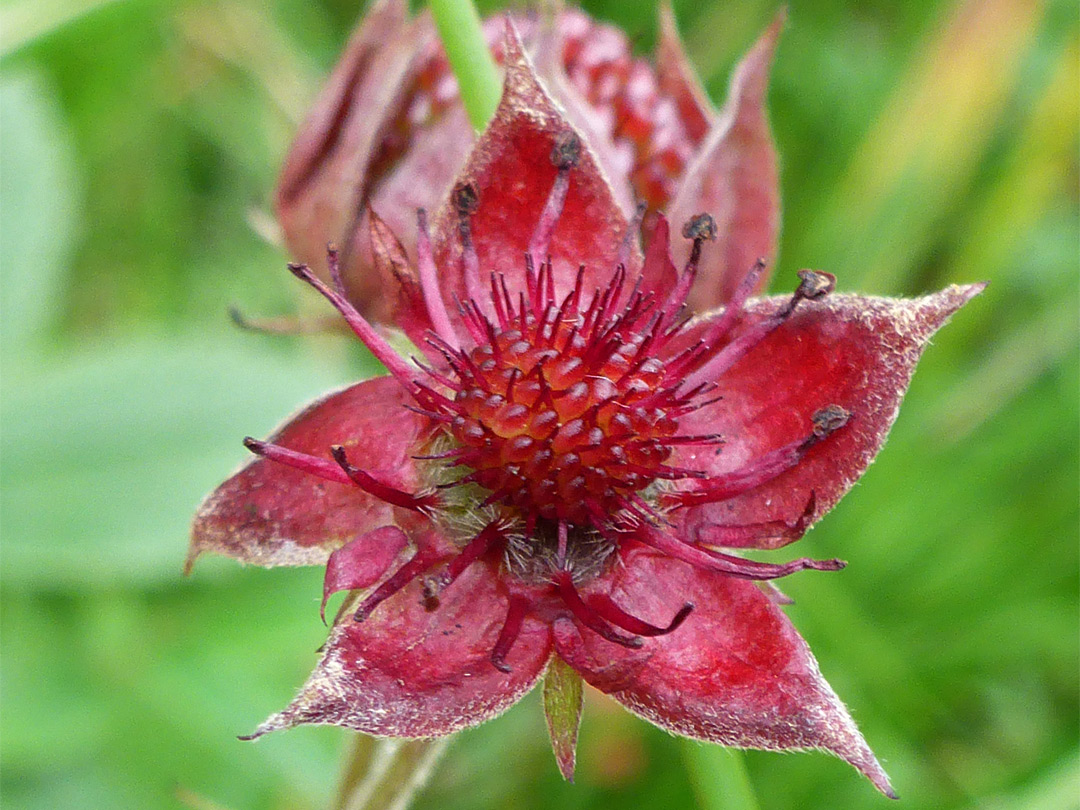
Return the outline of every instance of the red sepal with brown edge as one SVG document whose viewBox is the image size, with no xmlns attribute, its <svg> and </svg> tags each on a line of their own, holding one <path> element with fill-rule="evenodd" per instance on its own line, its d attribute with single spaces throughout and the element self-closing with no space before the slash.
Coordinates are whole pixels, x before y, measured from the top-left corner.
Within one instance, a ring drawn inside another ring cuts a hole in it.
<svg viewBox="0 0 1080 810">
<path fill-rule="evenodd" d="M 667 213 L 676 228 L 700 212 L 712 215 L 718 228 L 717 239 L 702 253 L 697 280 L 687 301 L 693 311 L 706 311 L 726 303 L 754 263 L 763 257 L 771 269 L 776 256 L 780 217 L 777 157 L 765 110 L 769 69 L 786 13 L 782 10 L 736 68 L 724 108 L 691 160 Z M 672 244 L 673 259 L 680 267 L 689 255 L 690 241 L 677 239 Z M 759 290 L 767 286 L 768 274 L 761 274 Z"/>
<path fill-rule="evenodd" d="M 334 628 L 318 665 L 296 699 L 285 710 L 269 718 L 255 730 L 252 737 L 302 724 L 335 724 L 378 736 L 419 738 L 445 735 L 490 719 L 510 707 L 534 686 L 546 666 L 552 647 L 550 626 L 528 615 L 506 660 L 511 672 L 504 673 L 491 664 L 491 654 L 507 611 L 507 593 L 499 586 L 496 570 L 485 562 L 470 567 L 440 595 L 440 607 L 430 612 L 423 607 L 422 584 L 418 579 L 377 607 L 365 621 L 356 623 L 346 611 Z"/>
<path fill-rule="evenodd" d="M 546 203 L 557 171 L 550 157 L 557 138 L 574 129 L 543 88 L 511 22 L 507 21 L 506 52 L 506 76 L 502 98 L 490 125 L 478 141 L 455 185 L 469 184 L 477 191 L 478 207 L 471 219 L 472 236 L 485 286 L 490 272 L 504 272 L 513 300 L 525 289 L 524 256 L 533 230 Z M 627 222 L 587 143 L 583 140 L 579 160 L 570 173 L 569 191 L 549 249 L 554 267 L 556 296 L 560 298 L 572 289 L 579 265 L 585 265 L 585 290 L 606 287 L 627 229 Z M 456 318 L 451 296 L 466 297 L 458 214 L 450 199 L 438 211 L 433 230 L 436 262 L 442 274 L 442 287 L 451 316 Z M 635 246 L 630 252 L 628 270 L 632 281 L 640 271 L 641 257 Z"/>
<path fill-rule="evenodd" d="M 812 491 L 815 505 L 804 521 L 807 527 L 829 511 L 862 475 L 884 443 L 921 354 L 932 336 L 957 310 L 984 288 L 983 284 L 950 287 L 925 297 L 908 299 L 833 294 L 820 301 L 802 301 L 792 317 L 767 336 L 715 382 L 718 387 L 712 395 L 724 399 L 682 418 L 681 427 L 688 433 L 722 433 L 726 440 L 720 451 L 690 447 L 678 448 L 671 463 L 717 475 L 735 470 L 772 450 L 810 435 L 814 413 L 830 405 L 838 405 L 852 414 L 845 426 L 810 448 L 795 466 L 774 479 L 729 500 L 680 510 L 683 535 L 697 540 L 697 528 L 707 524 L 745 524 L 776 520 L 793 521 L 801 517 Z M 790 299 L 779 296 L 750 303 L 737 331 L 774 312 Z M 681 339 L 691 343 L 719 314 L 696 321 Z M 755 545 L 766 549 L 778 545 L 765 540 Z"/>
<path fill-rule="evenodd" d="M 571 661 L 585 679 L 631 710 L 672 733 L 730 746 L 774 750 L 821 748 L 849 762 L 887 796 L 895 797 L 887 777 L 841 702 L 823 678 L 807 645 L 777 606 L 752 582 L 707 572 L 639 547 L 619 552 L 622 564 L 613 568 L 611 576 L 597 581 L 592 588 L 610 588 L 610 596 L 629 612 L 649 622 L 666 623 L 686 600 L 697 605 L 690 617 L 673 633 L 648 640 L 640 651 L 629 651 L 586 630 L 559 639 L 559 655 L 570 649 Z M 601 674 L 622 659 L 632 659 L 649 654 L 648 665 L 639 668 L 632 682 L 618 689 L 604 688 L 609 681 Z"/>
<path fill-rule="evenodd" d="M 386 298 L 394 301 L 391 321 L 405 333 L 415 345 L 422 348 L 426 346 L 425 335 L 432 327 L 425 304 L 419 280 L 400 241 L 392 230 L 374 211 L 369 209 L 366 214 L 372 263 L 387 294 Z M 396 289 L 396 301 L 390 293 Z"/>
<path fill-rule="evenodd" d="M 658 39 L 655 58 L 658 82 L 661 92 L 673 99 L 690 137 L 699 142 L 704 138 L 716 119 L 716 113 L 700 81 L 685 52 L 670 0 L 662 0 L 658 8 Z"/>
<path fill-rule="evenodd" d="M 294 141 L 281 174 L 276 195 L 276 211 L 293 258 L 310 266 L 326 280 L 325 249 L 330 241 L 339 245 L 343 257 L 342 271 L 348 296 L 369 318 L 387 321 L 394 304 L 377 277 L 363 271 L 357 255 L 362 246 L 356 232 L 370 185 L 368 175 L 387 127 L 395 120 L 422 55 L 421 43 L 433 34 L 430 22 L 421 16 L 410 21 L 405 0 L 379 0 L 364 17 Z"/>
<path fill-rule="evenodd" d="M 386 504 L 352 485 L 331 482 L 279 463 L 256 458 L 210 494 L 201 506 L 194 521 L 186 569 L 204 552 L 215 552 L 244 562 L 268 567 L 286 565 L 316 565 L 325 563 L 332 551 L 365 532 L 392 523 L 407 525 L 413 513 Z M 328 396 L 307 407 L 275 433 L 271 441 L 293 450 L 331 460 L 330 445 L 345 445 L 351 462 L 391 485 L 414 492 L 417 485 L 414 456 L 430 429 L 428 420 L 401 407 L 411 400 L 391 376 L 365 381 Z"/>
</svg>

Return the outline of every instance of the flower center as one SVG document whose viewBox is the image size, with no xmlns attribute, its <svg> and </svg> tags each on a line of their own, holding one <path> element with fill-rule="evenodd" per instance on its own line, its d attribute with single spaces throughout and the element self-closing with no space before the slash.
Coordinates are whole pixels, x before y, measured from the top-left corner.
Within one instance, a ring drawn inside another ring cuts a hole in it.
<svg viewBox="0 0 1080 810">
<path fill-rule="evenodd" d="M 497 499 L 530 515 L 582 525 L 600 522 L 621 510 L 629 496 L 654 482 L 671 451 L 662 441 L 676 432 L 678 424 L 663 408 L 649 405 L 663 382 L 662 365 L 654 358 L 640 358 L 642 341 L 615 333 L 603 342 L 596 329 L 583 331 L 586 319 L 576 313 L 572 319 L 540 319 L 530 315 L 495 332 L 490 341 L 469 351 L 463 384 L 454 398 L 457 412 L 450 431 L 466 451 L 459 460 L 474 470 L 473 480 L 496 495 Z"/>
</svg>

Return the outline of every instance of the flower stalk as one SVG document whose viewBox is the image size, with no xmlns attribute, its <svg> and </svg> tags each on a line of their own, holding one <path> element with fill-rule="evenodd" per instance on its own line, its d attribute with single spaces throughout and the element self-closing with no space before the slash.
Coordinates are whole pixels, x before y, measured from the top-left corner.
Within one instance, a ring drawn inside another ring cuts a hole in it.
<svg viewBox="0 0 1080 810">
<path fill-rule="evenodd" d="M 475 6 L 471 0 L 431 0 L 430 7 L 438 33 L 459 86 L 462 102 L 472 126 L 478 132 L 483 130 L 494 114 L 502 92 L 502 84 L 498 69 L 487 46 Z"/>
<path fill-rule="evenodd" d="M 693 740 L 683 740 L 682 745 L 684 759 L 691 778 L 700 807 L 704 810 L 761 810 L 741 752 L 735 749 L 716 746 L 703 745 Z"/>
<path fill-rule="evenodd" d="M 377 739 L 364 735 L 356 735 L 351 745 L 336 798 L 332 804 L 333 810 L 405 810 L 428 781 L 450 742 L 450 737 L 421 740 Z"/>
</svg>

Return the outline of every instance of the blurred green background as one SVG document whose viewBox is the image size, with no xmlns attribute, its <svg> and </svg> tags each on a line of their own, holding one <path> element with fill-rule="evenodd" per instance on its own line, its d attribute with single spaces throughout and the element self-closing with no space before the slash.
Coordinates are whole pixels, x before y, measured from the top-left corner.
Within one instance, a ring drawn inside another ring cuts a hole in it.
<svg viewBox="0 0 1080 810">
<path fill-rule="evenodd" d="M 4 808 L 321 808 L 332 796 L 347 732 L 303 728 L 247 745 L 234 739 L 289 700 L 312 666 L 325 631 L 318 618 L 321 570 L 263 571 L 207 559 L 182 580 L 188 520 L 200 498 L 245 458 L 241 436 L 264 434 L 303 401 L 371 371 L 361 352 L 339 340 L 253 336 L 231 328 L 225 309 L 235 302 L 251 313 L 284 313 L 316 307 L 283 269 L 284 256 L 264 240 L 270 191 L 290 137 L 359 12 L 347 1 L 19 0 L 0 4 L 0 251 L 2 327 L 0 787 Z M 784 226 L 778 287 L 803 265 L 832 270 L 845 290 L 904 295 L 987 278 L 993 284 L 943 331 L 926 355 L 889 444 L 860 486 L 806 539 L 803 553 L 849 559 L 842 575 L 794 575 L 784 587 L 798 602 L 789 610 L 891 775 L 907 808 L 1076 808 L 1078 778 L 1078 53 L 1077 4 L 1030 0 L 792 1 L 769 101 L 783 166 Z M 745 754 L 751 796 L 731 781 L 740 764 L 722 749 L 678 742 L 592 694 L 587 704 L 575 787 L 560 782 L 549 751 L 536 695 L 494 722 L 459 737 L 417 805 L 424 808 L 870 808 L 887 802 L 844 764 L 822 755 Z M 776 0 L 675 3 L 690 51 L 715 100 L 722 98 L 730 67 L 772 15 Z M 652 0 L 601 0 L 586 7 L 625 26 L 641 50 L 656 36 Z"/>
</svg>

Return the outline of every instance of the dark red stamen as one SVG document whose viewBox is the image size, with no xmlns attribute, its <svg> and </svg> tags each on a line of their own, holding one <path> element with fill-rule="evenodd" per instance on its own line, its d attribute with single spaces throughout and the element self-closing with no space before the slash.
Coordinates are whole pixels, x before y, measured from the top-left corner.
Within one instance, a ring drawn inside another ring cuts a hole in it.
<svg viewBox="0 0 1080 810">
<path fill-rule="evenodd" d="M 579 622 L 607 640 L 628 648 L 640 648 L 643 644 L 643 640 L 638 636 L 627 636 L 620 633 L 608 624 L 606 620 L 598 613 L 584 602 L 574 586 L 571 574 L 567 571 L 561 571 L 556 574 L 555 583 L 560 596 L 573 615 Z"/>
<path fill-rule="evenodd" d="M 345 450 L 341 445 L 335 445 L 331 447 L 332 455 L 349 480 L 361 489 L 378 498 L 395 506 L 417 511 L 437 507 L 438 501 L 434 493 L 418 496 L 410 494 L 379 481 L 368 473 L 354 466 L 348 461 Z"/>
<path fill-rule="evenodd" d="M 411 559 L 395 572 L 368 596 L 361 603 L 353 615 L 354 622 L 363 622 L 378 605 L 405 587 L 431 566 L 434 561 L 433 557 L 423 550 L 418 550 Z"/>
<path fill-rule="evenodd" d="M 409 393 L 416 391 L 413 371 L 401 357 L 344 297 L 315 276 L 307 265 L 299 264 L 288 264 L 290 271 L 316 289 L 339 311 L 355 334 Z"/>
<path fill-rule="evenodd" d="M 659 529 L 652 527 L 640 527 L 635 535 L 637 539 L 669 556 L 700 568 L 739 578 L 753 580 L 769 580 L 785 576 L 798 571 L 807 569 L 831 571 L 839 570 L 847 564 L 839 559 L 820 560 L 801 558 L 782 564 L 771 564 L 754 561 L 706 549 L 688 544 Z"/>
<path fill-rule="evenodd" d="M 698 367 L 687 376 L 685 384 L 692 386 L 704 381 L 714 380 L 726 372 L 751 349 L 788 319 L 802 300 L 820 300 L 835 287 L 835 277 L 830 274 L 807 270 L 803 270 L 798 273 L 800 284 L 787 303 L 781 307 L 772 315 L 763 319 L 734 339 L 721 350 L 714 352 L 712 347 L 707 341 L 696 358 Z"/>
<path fill-rule="evenodd" d="M 503 625 L 490 657 L 491 662 L 496 668 L 505 673 L 511 672 L 512 668 L 506 663 L 506 659 L 520 633 L 523 622 L 529 603 L 525 598 L 512 592 L 509 596 L 507 612 Z"/>
<path fill-rule="evenodd" d="M 274 462 L 283 464 L 326 480 L 343 484 L 350 484 L 350 479 L 340 466 L 330 460 L 291 450 L 282 446 L 257 440 L 251 437 L 246 437 L 243 441 L 245 447 L 255 454 Z"/>
<path fill-rule="evenodd" d="M 572 168 L 577 165 L 580 158 L 581 144 L 576 134 L 572 132 L 564 132 L 558 136 L 551 152 L 551 160 L 558 170 L 555 180 L 528 246 L 528 256 L 538 266 L 547 256 L 555 227 L 562 213 L 569 187 L 569 175 Z"/>
<path fill-rule="evenodd" d="M 813 417 L 814 429 L 810 435 L 761 456 L 745 466 L 729 473 L 708 478 L 700 482 L 697 488 L 667 494 L 662 498 L 666 504 L 676 508 L 726 500 L 770 481 L 797 464 L 810 448 L 847 424 L 851 414 L 840 406 L 832 405 L 817 412 Z"/>
<path fill-rule="evenodd" d="M 435 332 L 449 345 L 456 349 L 459 344 L 447 312 L 438 281 L 438 274 L 433 255 L 425 212 L 422 208 L 417 211 L 418 232 L 417 247 L 418 269 L 425 307 Z"/>
<path fill-rule="evenodd" d="M 457 556 L 452 559 L 443 572 L 432 580 L 432 595 L 435 596 L 455 580 L 473 563 L 482 557 L 497 545 L 505 542 L 506 537 L 500 525 L 495 522 L 487 526 L 462 549 Z"/>
<path fill-rule="evenodd" d="M 693 602 L 684 604 L 666 627 L 655 626 L 629 614 L 617 606 L 607 594 L 594 594 L 588 598 L 587 603 L 602 619 L 622 629 L 639 636 L 654 637 L 671 633 L 679 627 L 694 608 Z"/>
<path fill-rule="evenodd" d="M 726 305 L 724 313 L 710 328 L 701 339 L 706 345 L 715 346 L 733 327 L 742 313 L 745 304 L 756 288 L 766 267 L 765 259 L 759 258 L 747 273 L 733 295 L 731 301 Z"/>
</svg>

